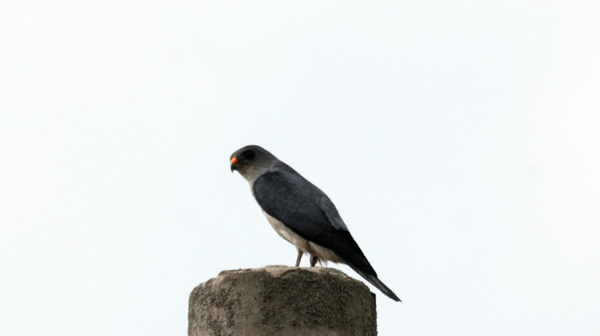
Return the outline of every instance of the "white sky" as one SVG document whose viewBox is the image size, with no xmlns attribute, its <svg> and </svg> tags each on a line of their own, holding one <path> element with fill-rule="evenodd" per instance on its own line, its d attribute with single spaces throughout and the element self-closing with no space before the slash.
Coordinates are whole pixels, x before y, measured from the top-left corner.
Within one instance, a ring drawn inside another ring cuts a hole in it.
<svg viewBox="0 0 600 336">
<path fill-rule="evenodd" d="M 303 2 L 104 1 L 3 1 L 0 6 L 0 335 L 186 335 L 188 295 L 195 286 L 223 270 L 295 263 L 296 250 L 273 231 L 255 203 L 244 179 L 229 171 L 229 154 L 246 144 L 260 144 L 328 193 L 381 279 L 405 302 L 396 303 L 377 292 L 380 335 L 599 335 L 600 326 L 600 1 L 503 1 Z M 354 277 L 361 278 L 346 266 L 333 265 Z"/>
</svg>

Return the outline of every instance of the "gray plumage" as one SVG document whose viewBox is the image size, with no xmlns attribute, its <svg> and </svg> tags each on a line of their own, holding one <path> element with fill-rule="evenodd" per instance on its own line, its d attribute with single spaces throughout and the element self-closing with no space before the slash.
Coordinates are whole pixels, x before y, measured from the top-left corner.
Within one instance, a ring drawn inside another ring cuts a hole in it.
<svg viewBox="0 0 600 336">
<path fill-rule="evenodd" d="M 276 231 L 285 239 L 296 246 L 298 253 L 296 265 L 298 267 L 302 256 L 305 252 L 311 256 L 311 267 L 318 262 L 332 261 L 338 263 L 345 263 L 389 297 L 397 301 L 401 301 L 393 292 L 378 279 L 376 273 L 351 235 L 333 203 L 321 190 L 305 179 L 293 169 L 259 146 L 251 145 L 240 149 L 231 155 L 231 171 L 237 170 L 249 183 L 252 193 L 268 220 Z"/>
</svg>

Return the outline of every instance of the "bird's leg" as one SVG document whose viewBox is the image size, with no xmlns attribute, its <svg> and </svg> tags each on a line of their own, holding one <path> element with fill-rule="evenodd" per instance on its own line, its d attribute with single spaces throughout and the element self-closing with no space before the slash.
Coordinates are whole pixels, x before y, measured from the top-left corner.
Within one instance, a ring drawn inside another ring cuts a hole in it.
<svg viewBox="0 0 600 336">
<path fill-rule="evenodd" d="M 301 259 L 303 255 L 303 252 L 302 251 L 298 251 L 298 254 L 296 263 L 295 267 L 299 267 Z"/>
<path fill-rule="evenodd" d="M 311 255 L 310 261 L 311 267 L 315 267 L 316 264 L 319 259 L 317 256 Z"/>
</svg>

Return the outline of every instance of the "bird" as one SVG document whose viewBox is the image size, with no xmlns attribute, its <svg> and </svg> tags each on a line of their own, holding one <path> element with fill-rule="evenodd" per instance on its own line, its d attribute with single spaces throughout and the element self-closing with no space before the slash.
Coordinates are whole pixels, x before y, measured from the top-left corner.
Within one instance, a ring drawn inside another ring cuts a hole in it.
<svg viewBox="0 0 600 336">
<path fill-rule="evenodd" d="M 236 171 L 248 181 L 252 193 L 268 221 L 279 235 L 295 246 L 298 252 L 295 266 L 299 267 L 303 254 L 309 254 L 311 267 L 328 261 L 346 264 L 391 299 L 401 302 L 394 292 L 379 280 L 375 271 L 350 233 L 334 204 L 324 192 L 303 177 L 291 167 L 260 146 L 248 145 L 234 152 L 230 158 L 231 173 Z"/>
</svg>

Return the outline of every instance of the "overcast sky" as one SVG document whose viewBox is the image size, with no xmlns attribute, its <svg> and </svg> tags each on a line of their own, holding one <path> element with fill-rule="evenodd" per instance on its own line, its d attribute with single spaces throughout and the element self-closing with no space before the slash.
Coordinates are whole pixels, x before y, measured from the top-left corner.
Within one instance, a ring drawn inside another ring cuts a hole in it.
<svg viewBox="0 0 600 336">
<path fill-rule="evenodd" d="M 376 290 L 380 335 L 599 335 L 600 323 L 600 1 L 429 1 L 363 2 L 333 1 L 101 1 L 3 1 L 0 5 L 0 335 L 186 335 L 189 292 L 222 270 L 294 264 L 297 250 L 274 232 L 250 194 L 246 180 L 229 170 L 229 155 L 244 145 L 261 144 L 328 194 L 381 279 L 405 302 L 395 303 Z M 357 279 L 362 278 L 346 266 L 331 265 Z"/>
</svg>

